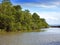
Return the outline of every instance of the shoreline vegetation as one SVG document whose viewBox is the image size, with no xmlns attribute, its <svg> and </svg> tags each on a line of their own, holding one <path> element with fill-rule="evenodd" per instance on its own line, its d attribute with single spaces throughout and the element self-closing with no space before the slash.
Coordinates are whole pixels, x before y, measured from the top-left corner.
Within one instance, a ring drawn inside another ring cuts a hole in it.
<svg viewBox="0 0 60 45">
<path fill-rule="evenodd" d="M 23 11 L 21 6 L 19 5 L 14 5 L 9 1 L 11 0 L 3 0 L 1 4 L 0 2 L 0 32 L 10 32 L 23 31 L 28 31 L 26 32 L 31 31 L 39 31 L 41 28 L 47 28 L 48 26 L 48 25 L 44 18 L 40 18 L 40 16 L 36 13 L 31 14 L 29 10 L 25 10 Z M 37 30 L 38 28 L 39 30 Z"/>
</svg>

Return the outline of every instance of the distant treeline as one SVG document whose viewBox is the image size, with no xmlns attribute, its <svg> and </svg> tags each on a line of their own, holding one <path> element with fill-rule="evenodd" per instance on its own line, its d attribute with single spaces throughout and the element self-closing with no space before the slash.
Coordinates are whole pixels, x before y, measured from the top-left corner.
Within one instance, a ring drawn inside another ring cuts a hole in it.
<svg viewBox="0 0 60 45">
<path fill-rule="evenodd" d="M 60 25 L 55 25 L 57 26 L 51 25 L 50 27 L 60 28 Z"/>
<path fill-rule="evenodd" d="M 9 32 L 10 31 L 15 31 L 28 30 L 33 30 L 43 28 L 48 27 L 48 25 L 45 20 L 45 19 L 38 17 L 40 16 L 36 13 L 31 14 L 29 11 L 30 10 L 25 10 L 23 11 L 21 6 L 19 5 L 12 5 L 10 1 L 7 1 L 3 0 L 1 4 L 0 5 L 0 30 Z"/>
</svg>

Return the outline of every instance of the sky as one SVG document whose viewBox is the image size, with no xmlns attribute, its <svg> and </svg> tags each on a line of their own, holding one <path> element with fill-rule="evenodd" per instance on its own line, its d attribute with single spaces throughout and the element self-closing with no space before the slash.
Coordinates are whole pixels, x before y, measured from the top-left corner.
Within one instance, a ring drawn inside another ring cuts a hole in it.
<svg viewBox="0 0 60 45">
<path fill-rule="evenodd" d="M 15 5 L 21 5 L 21 6 L 23 10 L 27 9 L 30 10 L 31 13 L 35 13 L 34 12 L 38 13 L 38 14 L 41 18 L 45 18 L 47 23 L 51 25 L 60 25 L 60 0 L 11 0 L 11 2 Z"/>
</svg>

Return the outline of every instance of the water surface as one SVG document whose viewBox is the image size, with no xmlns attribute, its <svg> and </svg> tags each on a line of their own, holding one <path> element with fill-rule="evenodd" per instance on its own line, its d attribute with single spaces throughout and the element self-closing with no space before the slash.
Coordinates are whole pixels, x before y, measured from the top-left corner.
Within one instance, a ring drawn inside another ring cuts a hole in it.
<svg viewBox="0 0 60 45">
<path fill-rule="evenodd" d="M 41 30 L 46 30 L 43 32 L 25 32 L 13 34 L 9 33 L 4 34 L 0 34 L 0 45 L 60 45 L 60 28 L 46 28 Z"/>
</svg>

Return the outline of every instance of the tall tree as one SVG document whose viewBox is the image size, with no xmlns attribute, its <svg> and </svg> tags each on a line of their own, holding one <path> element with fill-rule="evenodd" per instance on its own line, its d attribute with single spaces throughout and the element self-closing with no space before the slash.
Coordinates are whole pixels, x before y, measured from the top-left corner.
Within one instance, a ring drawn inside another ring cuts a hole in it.
<svg viewBox="0 0 60 45">
<path fill-rule="evenodd" d="M 5 3 L 7 5 L 8 4 L 12 5 L 11 1 L 9 0 L 2 0 L 2 3 Z"/>
<path fill-rule="evenodd" d="M 21 12 L 22 7 L 19 5 L 15 5 L 17 6 L 12 6 L 17 10 L 15 11 L 19 11 L 20 10 Z"/>
<path fill-rule="evenodd" d="M 10 0 L 4 0 L 1 2 L 10 2 Z"/>
</svg>

